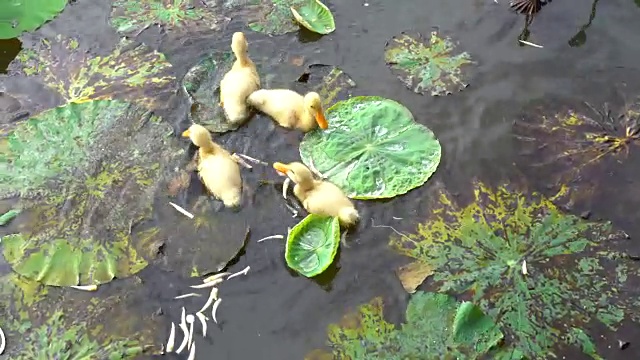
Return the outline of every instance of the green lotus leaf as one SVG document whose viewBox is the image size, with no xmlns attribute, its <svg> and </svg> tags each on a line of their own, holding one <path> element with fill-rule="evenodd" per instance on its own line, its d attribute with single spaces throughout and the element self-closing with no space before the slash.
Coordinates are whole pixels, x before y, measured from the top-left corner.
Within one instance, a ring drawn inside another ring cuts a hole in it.
<svg viewBox="0 0 640 360">
<path fill-rule="evenodd" d="M 119 32 L 126 35 L 136 35 L 152 25 L 158 25 L 170 30 L 178 32 L 192 32 L 217 29 L 224 24 L 224 18 L 216 7 L 200 6 L 193 7 L 193 1 L 185 0 L 114 0 L 110 19 L 111 25 Z"/>
<path fill-rule="evenodd" d="M 17 37 L 25 31 L 33 31 L 54 18 L 64 9 L 69 0 L 5 0 L 0 3 L 0 39 L 8 39 Z"/>
<path fill-rule="evenodd" d="M 295 20 L 301 25 L 307 29 L 316 33 L 325 35 L 335 31 L 335 24 L 333 16 L 330 10 L 319 0 L 308 0 L 303 2 L 299 2 L 290 8 Z"/>
<path fill-rule="evenodd" d="M 164 55 L 143 45 L 132 47 L 133 42 L 123 38 L 113 52 L 107 56 L 94 56 L 73 38 L 66 39 L 59 35 L 55 38 L 44 40 L 32 48 L 28 48 L 22 51 L 12 65 L 26 75 L 40 77 L 46 86 L 59 93 L 66 102 L 79 102 L 117 98 L 136 103 L 151 109 L 162 108 L 168 102 L 161 97 L 174 91 L 173 84 L 175 78 L 171 73 L 171 65 L 165 59 Z"/>
<path fill-rule="evenodd" d="M 527 196 L 507 186 L 491 188 L 477 181 L 474 185 L 474 202 L 460 204 L 440 186 L 434 186 L 426 197 L 429 202 L 430 215 L 427 221 L 419 225 L 417 233 L 401 237 L 393 236 L 389 245 L 400 253 L 431 266 L 434 271 L 429 284 L 438 291 L 468 298 L 494 319 L 510 340 L 510 347 L 505 355 L 507 359 L 560 357 L 560 352 L 573 345 L 595 358 L 599 358 L 592 338 L 587 329 L 593 329 L 593 321 L 598 321 L 611 330 L 617 329 L 623 319 L 639 320 L 636 310 L 638 298 L 628 295 L 628 289 L 640 273 L 640 267 L 626 256 L 617 252 L 615 241 L 627 239 L 623 231 L 614 231 L 609 223 L 588 221 L 561 211 L 552 203 L 570 195 L 566 190 L 549 199 L 535 192 Z M 465 339 L 471 338 L 460 326 L 472 323 L 483 325 L 476 310 L 470 309 L 457 315 L 453 328 L 456 338 Z"/>
<path fill-rule="evenodd" d="M 319 64 L 310 64 L 296 82 L 303 83 L 307 85 L 301 92 L 302 93 L 313 91 L 318 93 L 321 98 L 323 108 L 327 109 L 340 100 L 346 100 L 352 96 L 351 91 L 356 85 L 355 81 L 347 74 L 337 67 L 331 65 Z"/>
<path fill-rule="evenodd" d="M 2 237 L 4 258 L 17 273 L 48 285 L 64 286 L 99 284 L 134 274 L 146 266 L 147 262 L 143 256 L 156 239 L 153 229 L 143 229 L 135 226 L 146 219 L 150 219 L 154 195 L 164 178 L 164 174 L 179 165 L 179 159 L 184 152 L 170 136 L 173 129 L 147 110 L 119 101 L 98 100 L 81 103 L 73 103 L 44 112 L 22 124 L 9 134 L 6 147 L 0 151 L 0 184 L 4 196 L 21 195 L 22 212 L 14 222 L 19 222 L 19 232 Z"/>
<path fill-rule="evenodd" d="M 441 147 L 434 134 L 426 127 L 415 122 L 409 110 L 395 101 L 379 97 L 369 96 L 358 96 L 345 101 L 340 101 L 326 111 L 329 128 L 323 131 L 313 131 L 306 134 L 300 145 L 300 154 L 303 162 L 343 189 L 350 198 L 360 199 L 390 198 L 404 193 L 425 183 L 435 171 L 441 159 Z"/>
<path fill-rule="evenodd" d="M 346 315 L 340 324 L 331 324 L 328 329 L 329 345 L 333 350 L 333 358 L 348 359 L 394 360 L 413 359 L 434 359 L 455 358 L 474 359 L 484 355 L 495 354 L 497 346 L 503 338 L 503 334 L 493 321 L 473 304 L 458 304 L 454 298 L 444 294 L 419 291 L 412 296 L 406 310 L 406 322 L 400 328 L 384 320 L 382 298 L 374 298 L 370 303 L 360 306 L 356 313 Z M 472 321 L 456 320 L 460 318 L 468 319 L 471 313 Z"/>
<path fill-rule="evenodd" d="M 606 105 L 599 109 L 582 101 L 571 106 L 566 105 L 571 100 L 563 99 L 539 102 L 525 111 L 523 116 L 515 121 L 513 126 L 514 144 L 520 155 L 514 164 L 530 179 L 537 179 L 543 174 L 545 182 L 569 184 L 580 190 L 576 195 L 586 194 L 593 196 L 594 191 L 604 195 L 610 187 L 597 182 L 603 177 L 610 178 L 612 173 L 617 177 L 625 178 L 625 171 L 629 172 L 629 176 L 635 176 L 633 170 L 627 164 L 635 162 L 639 154 L 637 146 L 640 142 L 640 97 L 637 97 L 620 109 L 610 108 Z M 612 188 L 620 190 L 618 186 Z"/>
<path fill-rule="evenodd" d="M 299 26 L 295 21 L 291 9 L 308 3 L 313 0 L 259 0 L 259 4 L 252 9 L 253 10 L 248 20 L 248 27 L 254 31 L 271 35 L 281 35 L 299 30 Z"/>
<path fill-rule="evenodd" d="M 385 60 L 392 72 L 412 91 L 422 94 L 429 93 L 434 96 L 450 94 L 462 90 L 468 86 L 466 72 L 469 66 L 475 64 L 468 53 L 456 51 L 456 43 L 451 39 L 438 33 L 438 31 L 432 31 L 428 39 L 424 40 L 420 34 L 410 35 L 403 33 L 392 38 L 385 47 Z"/>
<path fill-rule="evenodd" d="M 338 249 L 340 242 L 340 229 L 338 219 L 333 217 L 325 217 L 312 214 L 309 214 L 291 230 L 288 236 L 285 251 L 285 258 L 288 266 L 306 277 L 312 277 L 318 275 L 327 269 L 333 261 Z"/>
<path fill-rule="evenodd" d="M 159 347 L 154 345 L 164 340 L 157 338 L 157 328 L 162 325 L 158 319 L 147 315 L 141 315 L 136 312 L 144 303 L 148 306 L 158 306 L 158 302 L 144 297 L 147 293 L 140 285 L 139 281 L 123 280 L 116 294 L 109 295 L 98 292 L 85 292 L 66 288 L 46 287 L 36 281 L 27 279 L 13 272 L 0 277 L 0 299 L 3 305 L 3 320 L 2 327 L 8 339 L 21 339 L 6 347 L 7 358 L 20 360 L 73 359 L 133 359 L 147 350 L 157 351 Z"/>
</svg>

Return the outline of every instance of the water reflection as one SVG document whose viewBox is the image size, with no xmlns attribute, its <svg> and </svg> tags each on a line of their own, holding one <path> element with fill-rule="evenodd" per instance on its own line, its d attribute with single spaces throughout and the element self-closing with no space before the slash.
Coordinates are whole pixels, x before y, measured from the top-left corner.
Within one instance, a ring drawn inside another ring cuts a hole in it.
<svg viewBox="0 0 640 360">
<path fill-rule="evenodd" d="M 11 39 L 0 39 L 0 74 L 7 74 L 9 65 L 16 57 L 22 48 L 22 42 L 17 38 L 13 38 Z"/>
</svg>

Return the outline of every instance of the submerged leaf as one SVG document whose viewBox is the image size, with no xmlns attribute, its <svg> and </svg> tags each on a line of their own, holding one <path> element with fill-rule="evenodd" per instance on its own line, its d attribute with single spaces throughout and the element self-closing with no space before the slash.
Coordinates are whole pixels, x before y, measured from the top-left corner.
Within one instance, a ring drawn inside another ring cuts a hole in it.
<svg viewBox="0 0 640 360">
<path fill-rule="evenodd" d="M 462 90 L 468 86 L 466 72 L 469 66 L 475 64 L 468 53 L 456 51 L 456 44 L 449 38 L 440 34 L 436 31 L 432 31 L 427 39 L 423 39 L 420 34 L 410 35 L 403 33 L 392 38 L 385 47 L 385 61 L 395 75 L 410 89 L 419 94 L 429 93 L 434 96 L 441 95 L 447 95 Z"/>
<path fill-rule="evenodd" d="M 25 31 L 32 31 L 38 28 L 48 21 L 53 19 L 64 9 L 69 0 L 4 0 L 0 2 L 0 39 L 9 39 L 17 37 Z"/>
<path fill-rule="evenodd" d="M 260 4 L 251 9 L 251 15 L 249 19 L 248 27 L 254 31 L 271 35 L 280 35 L 296 31 L 299 27 L 294 20 L 291 9 L 293 7 L 297 7 L 314 0 L 257 0 Z"/>
<path fill-rule="evenodd" d="M 310 214 L 292 228 L 288 236 L 285 251 L 285 258 L 288 266 L 306 277 L 310 277 L 317 276 L 328 268 L 333 261 L 337 252 L 340 242 L 340 229 L 338 219 L 334 217 L 326 217 Z"/>
<path fill-rule="evenodd" d="M 314 32 L 325 35 L 335 31 L 335 24 L 333 16 L 330 10 L 319 0 L 308 0 L 303 2 L 299 2 L 290 8 L 293 15 L 297 22 L 307 29 Z"/>
<path fill-rule="evenodd" d="M 340 100 L 345 100 L 351 97 L 351 91 L 356 85 L 355 81 L 347 74 L 337 67 L 331 65 L 317 64 L 310 64 L 303 74 L 298 78 L 297 82 L 307 84 L 307 88 L 302 93 L 313 91 L 318 93 L 321 99 L 323 108 L 327 109 Z"/>
<path fill-rule="evenodd" d="M 360 199 L 390 198 L 407 192 L 425 183 L 435 171 L 440 161 L 441 153 L 440 143 L 428 128 L 415 122 L 410 111 L 395 101 L 379 97 L 369 96 L 358 96 L 345 101 L 340 101 L 325 112 L 329 125 L 327 130 L 308 132 L 299 146 L 301 158 L 306 165 L 314 168 L 338 186 L 351 198 Z"/>
<path fill-rule="evenodd" d="M 459 305 L 454 299 L 445 294 L 418 292 L 411 297 L 406 312 L 406 321 L 400 329 L 384 320 L 381 298 L 377 298 L 359 308 L 357 313 L 348 315 L 338 324 L 331 324 L 328 329 L 329 345 L 333 350 L 334 358 L 345 359 L 397 360 L 412 359 L 442 359 L 452 357 L 456 358 L 473 359 L 489 354 L 502 339 L 503 335 L 500 330 L 490 318 L 478 309 L 465 304 Z M 472 308 L 475 321 L 457 321 L 457 331 L 452 331 L 456 326 L 456 314 L 466 314 Z"/>
<path fill-rule="evenodd" d="M 27 75 L 40 77 L 46 86 L 56 91 L 68 102 L 81 102 L 93 100 L 118 98 L 140 104 L 148 108 L 155 108 L 165 106 L 164 100 L 159 98 L 160 94 L 165 94 L 173 90 L 171 85 L 175 79 L 170 72 L 171 66 L 165 59 L 164 55 L 152 50 L 144 45 L 132 47 L 133 42 L 123 38 L 113 52 L 107 56 L 93 56 L 73 38 L 66 39 L 59 35 L 54 39 L 45 39 L 33 49 L 25 49 L 18 56 L 21 71 Z"/>
<path fill-rule="evenodd" d="M 569 327 L 587 328 L 590 321 L 597 319 L 614 329 L 627 313 L 633 311 L 632 300 L 620 295 L 630 273 L 638 273 L 637 265 L 607 257 L 606 242 L 624 238 L 624 233 L 612 231 L 609 223 L 588 222 L 578 217 L 561 213 L 551 200 L 536 193 L 526 197 L 505 187 L 493 189 L 477 182 L 474 188 L 475 202 L 459 206 L 447 192 L 439 188 L 427 197 L 433 201 L 430 218 L 419 227 L 416 234 L 392 238 L 390 245 L 403 254 L 432 266 L 434 270 L 433 281 L 438 291 L 469 296 L 497 321 L 499 326 L 509 332 L 513 353 L 522 354 L 528 358 L 548 358 L 555 355 L 558 346 L 580 344 L 581 348 L 587 345 L 586 336 L 575 342 L 566 338 Z M 527 261 L 528 275 L 522 274 L 521 267 L 523 260 Z M 475 310 L 459 318 L 468 323 Z M 619 263 L 619 271 L 615 273 L 606 268 Z M 468 337 L 457 330 L 457 336 Z"/>
<path fill-rule="evenodd" d="M 164 27 L 168 30 L 183 32 L 190 32 L 217 29 L 223 24 L 224 18 L 216 7 L 203 6 L 195 7 L 191 0 L 115 0 L 110 18 L 111 25 L 119 32 L 127 35 L 139 33 L 150 26 L 156 24 Z"/>
<path fill-rule="evenodd" d="M 419 286 L 423 283 L 426 278 L 433 274 L 433 269 L 430 265 L 423 263 L 419 261 L 416 261 L 401 267 L 397 269 L 396 273 L 402 284 L 404 289 L 409 293 L 414 293 Z"/>
<path fill-rule="evenodd" d="M 3 195 L 18 194 L 22 196 L 23 220 L 20 233 L 2 237 L 4 257 L 17 273 L 49 285 L 63 286 L 99 284 L 134 274 L 146 266 L 148 262 L 139 254 L 154 238 L 155 231 L 134 229 L 139 222 L 149 218 L 154 194 L 161 184 L 165 172 L 176 167 L 182 151 L 178 149 L 174 139 L 166 136 L 172 128 L 147 111 L 123 102 L 100 100 L 68 105 L 47 111 L 22 124 L 9 134 L 7 149 L 0 152 L 0 166 L 11 171 L 0 172 L 0 188 L 10 192 Z"/>
</svg>

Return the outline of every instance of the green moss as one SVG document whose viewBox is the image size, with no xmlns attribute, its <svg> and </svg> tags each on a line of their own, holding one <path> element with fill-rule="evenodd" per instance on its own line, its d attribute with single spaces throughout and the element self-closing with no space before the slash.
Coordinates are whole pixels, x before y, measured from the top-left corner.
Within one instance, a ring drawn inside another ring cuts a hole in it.
<svg viewBox="0 0 640 360">
<path fill-rule="evenodd" d="M 616 328 L 625 315 L 633 312 L 631 300 L 623 295 L 630 274 L 637 274 L 637 267 L 630 263 L 619 263 L 608 248 L 607 241 L 624 238 L 624 233 L 613 231 L 608 223 L 587 222 L 578 217 L 561 213 L 552 202 L 567 195 L 565 190 L 555 198 L 546 198 L 536 193 L 526 197 L 505 187 L 493 189 L 476 182 L 474 201 L 466 205 L 459 205 L 442 189 L 428 197 L 433 199 L 432 214 L 426 222 L 419 226 L 416 234 L 392 239 L 391 246 L 401 253 L 432 267 L 435 272 L 431 276 L 436 290 L 456 294 L 467 294 L 498 322 L 510 335 L 513 352 L 531 358 L 547 358 L 555 356 L 563 346 L 576 346 L 592 356 L 592 341 L 586 330 L 593 319 L 597 319 L 612 329 Z"/>
</svg>

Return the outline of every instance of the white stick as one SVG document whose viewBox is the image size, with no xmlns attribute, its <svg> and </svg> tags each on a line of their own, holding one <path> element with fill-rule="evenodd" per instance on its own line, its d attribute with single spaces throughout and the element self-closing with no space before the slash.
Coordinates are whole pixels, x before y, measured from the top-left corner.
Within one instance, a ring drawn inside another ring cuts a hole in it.
<svg viewBox="0 0 640 360">
<path fill-rule="evenodd" d="M 203 332 L 203 337 L 206 337 L 207 325 L 206 320 L 208 320 L 205 315 L 200 312 L 197 312 L 196 315 L 200 321 L 202 326 Z"/>
<path fill-rule="evenodd" d="M 1 327 L 0 329 L 0 355 L 3 354 L 6 346 L 6 340 L 5 335 Z"/>
<path fill-rule="evenodd" d="M 526 260 L 523 260 L 522 265 L 522 273 L 523 275 L 527 275 L 528 274 L 527 263 L 526 265 Z"/>
<path fill-rule="evenodd" d="M 195 342 L 192 347 L 187 360 L 195 360 Z"/>
<path fill-rule="evenodd" d="M 174 297 L 174 299 L 181 299 L 191 297 L 199 297 L 202 295 L 195 293 L 187 293 L 189 294 L 185 294 Z"/>
<path fill-rule="evenodd" d="M 169 337 L 167 342 L 166 351 L 168 352 L 172 352 L 174 347 L 175 341 L 175 324 L 173 321 L 171 324 L 171 328 Z"/>
<path fill-rule="evenodd" d="M 217 310 L 222 300 L 220 297 L 219 299 L 217 299 L 213 306 L 212 311 L 212 317 L 215 323 L 217 324 L 217 320 L 216 316 Z"/>
<path fill-rule="evenodd" d="M 238 154 L 234 153 L 235 154 L 232 154 L 233 159 L 241 165 L 249 169 L 252 169 L 252 166 L 250 165 L 241 158 Z"/>
<path fill-rule="evenodd" d="M 171 205 L 178 211 L 192 220 L 194 217 L 195 216 L 183 208 L 172 202 L 169 202 L 170 206 Z"/>
<path fill-rule="evenodd" d="M 202 312 L 206 310 L 213 302 L 213 301 L 218 299 L 218 289 L 216 288 L 212 288 L 208 299 L 204 305 L 198 312 Z"/>
<path fill-rule="evenodd" d="M 288 176 L 284 181 L 282 189 L 282 195 L 285 200 L 287 199 L 287 194 L 288 188 L 290 184 L 291 180 Z"/>
<path fill-rule="evenodd" d="M 543 48 L 543 46 L 530 42 L 523 40 L 519 40 L 519 42 L 523 43 L 523 44 L 538 48 Z"/>
<path fill-rule="evenodd" d="M 208 277 L 203 280 L 204 283 L 208 283 L 214 281 L 223 277 L 232 274 L 228 272 L 222 272 L 224 273 L 220 273 L 212 275 Z"/>
<path fill-rule="evenodd" d="M 189 330 L 186 325 L 184 318 L 183 317 L 183 321 L 179 324 L 179 326 L 183 332 L 183 340 L 180 346 L 176 351 L 177 354 L 180 354 L 183 349 L 187 346 L 189 338 Z M 184 311 L 183 314 L 184 316 Z"/>
<path fill-rule="evenodd" d="M 188 314 L 190 315 L 187 315 L 187 322 L 190 324 L 189 331 L 188 343 L 187 348 L 190 349 L 193 344 L 193 333 L 195 318 L 192 314 Z"/>
<path fill-rule="evenodd" d="M 217 285 L 225 280 L 221 278 L 218 278 L 218 279 L 207 282 L 201 284 L 189 286 L 192 288 L 199 289 L 211 287 Z"/>
<path fill-rule="evenodd" d="M 258 243 L 266 240 L 275 239 L 284 239 L 284 236 L 282 235 L 271 235 L 273 236 L 268 236 L 257 241 Z"/>
<path fill-rule="evenodd" d="M 95 291 L 99 288 L 98 287 L 97 285 L 86 285 L 82 286 L 69 286 L 75 289 L 86 291 Z"/>
<path fill-rule="evenodd" d="M 235 153 L 239 156 L 249 161 L 253 162 L 257 164 L 267 165 L 269 164 L 265 162 L 249 156 L 241 153 Z"/>
<path fill-rule="evenodd" d="M 236 273 L 230 275 L 227 279 L 228 280 L 234 277 L 241 275 L 246 275 L 248 272 L 250 268 L 250 266 L 247 266 L 247 267 L 240 271 Z"/>
</svg>

